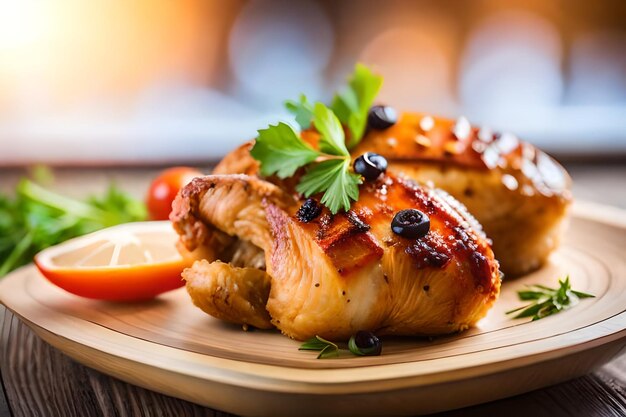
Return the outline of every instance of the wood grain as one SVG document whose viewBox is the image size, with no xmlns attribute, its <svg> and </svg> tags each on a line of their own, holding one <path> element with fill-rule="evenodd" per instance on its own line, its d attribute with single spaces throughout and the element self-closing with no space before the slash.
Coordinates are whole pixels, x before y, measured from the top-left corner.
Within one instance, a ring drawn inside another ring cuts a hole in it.
<svg viewBox="0 0 626 417">
<path fill-rule="evenodd" d="M 12 412 L 15 417 L 40 416 L 65 416 L 69 417 L 102 416 L 188 416 L 224 417 L 230 415 L 130 385 L 79 364 L 42 341 L 13 314 L 0 307 L 2 344 L 3 348 L 0 359 L 0 365 L 6 385 L 8 398 L 12 405 Z M 19 401 L 27 396 L 30 401 Z"/>
<path fill-rule="evenodd" d="M 83 417 L 92 416 L 114 417 L 157 416 L 202 417 L 225 417 L 233 415 L 216 411 L 128 384 L 79 364 L 45 343 L 14 315 L 0 306 L 0 344 L 0 367 L 7 391 L 8 399 L 12 405 L 14 417 L 51 416 Z M 511 417 L 546 416 L 552 417 L 585 415 L 589 417 L 626 416 L 626 352 L 620 356 L 594 373 L 574 380 L 530 393 L 460 410 L 437 414 L 437 417 L 478 417 L 504 415 Z"/>
</svg>

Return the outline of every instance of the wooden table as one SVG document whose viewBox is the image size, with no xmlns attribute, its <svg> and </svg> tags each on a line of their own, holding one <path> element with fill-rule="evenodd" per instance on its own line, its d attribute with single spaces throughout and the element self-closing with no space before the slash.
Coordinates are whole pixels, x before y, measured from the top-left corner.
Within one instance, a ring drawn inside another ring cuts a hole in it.
<svg viewBox="0 0 626 417">
<path fill-rule="evenodd" d="M 66 416 L 71 417 L 112 416 L 229 416 L 229 414 L 213 410 L 125 383 L 79 364 L 45 343 L 14 315 L 0 307 L 0 368 L 3 392 L 0 396 L 0 416 Z M 499 416 L 626 416 L 626 351 L 593 373 L 568 382 L 507 399 L 441 414 L 441 416 Z M 626 208 L 626 162 L 607 164 L 568 164 L 574 180 L 574 193 L 577 198 L 591 200 Z M 114 180 L 127 190 L 140 196 L 157 169 L 64 169 L 57 172 L 56 188 L 65 194 L 78 196 L 101 192 L 109 181 Z M 0 169 L 0 192 L 10 191 L 24 171 L 15 169 Z"/>
</svg>

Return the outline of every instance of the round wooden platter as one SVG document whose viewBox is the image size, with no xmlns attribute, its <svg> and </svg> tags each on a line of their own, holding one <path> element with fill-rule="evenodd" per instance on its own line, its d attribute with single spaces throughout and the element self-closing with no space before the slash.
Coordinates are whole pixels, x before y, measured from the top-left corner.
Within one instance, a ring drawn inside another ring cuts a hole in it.
<svg viewBox="0 0 626 417">
<path fill-rule="evenodd" d="M 619 210 L 586 203 L 576 205 L 569 231 L 561 248 L 553 255 L 549 264 L 535 273 L 503 284 L 501 296 L 496 305 L 476 327 L 464 333 L 429 340 L 414 338 L 385 339 L 383 355 L 376 357 L 355 357 L 347 354 L 335 359 L 317 360 L 315 352 L 298 351 L 299 343 L 272 331 L 244 331 L 209 317 L 193 306 L 182 288 L 148 302 L 127 304 L 98 302 L 71 295 L 52 285 L 31 265 L 14 272 L 0 283 L 0 301 L 32 327 L 43 339 L 80 362 L 134 384 L 211 407 L 243 415 L 413 415 L 447 410 L 493 400 L 539 388 L 584 374 L 618 354 L 626 345 L 626 214 Z M 507 318 L 505 311 L 521 305 L 515 292 L 527 284 L 557 285 L 557 278 L 569 275 L 574 289 L 595 294 L 596 298 L 582 300 L 575 308 L 535 322 Z"/>
</svg>

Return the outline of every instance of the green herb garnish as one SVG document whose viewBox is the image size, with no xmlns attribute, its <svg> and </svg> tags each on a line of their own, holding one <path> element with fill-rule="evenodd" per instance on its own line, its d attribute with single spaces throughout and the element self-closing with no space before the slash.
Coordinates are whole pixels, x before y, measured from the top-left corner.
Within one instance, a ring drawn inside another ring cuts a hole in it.
<svg viewBox="0 0 626 417">
<path fill-rule="evenodd" d="M 284 102 L 285 108 L 289 111 L 295 116 L 295 120 L 302 129 L 307 129 L 310 127 L 314 112 L 314 107 L 312 103 L 307 99 L 306 95 L 301 94 L 298 101 L 288 100 Z"/>
<path fill-rule="evenodd" d="M 533 301 L 529 304 L 506 312 L 506 314 L 512 314 L 518 312 L 513 318 L 521 318 L 532 317 L 533 321 L 552 315 L 576 305 L 580 299 L 596 297 L 594 295 L 572 290 L 568 274 L 565 280 L 559 280 L 559 288 L 555 289 L 540 285 L 531 285 L 525 290 L 518 291 L 518 297 L 523 301 Z"/>
<path fill-rule="evenodd" d="M 341 122 L 348 127 L 350 134 L 348 146 L 350 149 L 356 146 L 362 138 L 366 128 L 368 112 L 374 101 L 380 89 L 383 80 L 381 76 L 375 74 L 367 67 L 361 64 L 357 64 L 353 73 L 349 79 L 348 86 L 337 94 L 334 97 L 331 107 Z"/>
<path fill-rule="evenodd" d="M 268 128 L 259 130 L 257 139 L 250 153 L 256 159 L 261 162 L 260 171 L 262 175 L 267 176 L 275 174 L 280 178 L 286 178 L 292 176 L 297 169 L 314 161 L 321 153 L 315 150 L 301 139 L 291 126 L 281 122 L 276 125 L 270 125 Z"/>
<path fill-rule="evenodd" d="M 146 210 L 143 203 L 128 196 L 112 185 L 102 197 L 93 197 L 84 202 L 68 198 L 50 191 L 28 180 L 23 180 L 17 185 L 15 198 L 0 195 L 0 277 L 17 268 L 30 262 L 36 253 L 48 247 L 74 237 L 106 227 L 122 223 L 146 219 Z"/>
<path fill-rule="evenodd" d="M 287 124 L 281 123 L 258 131 L 258 137 L 250 153 L 261 164 L 261 174 L 266 176 L 275 174 L 280 178 L 286 178 L 292 176 L 298 168 L 310 165 L 295 189 L 307 197 L 317 193 L 324 193 L 320 202 L 327 206 L 334 215 L 340 210 L 349 210 L 351 200 L 357 200 L 359 192 L 358 186 L 361 182 L 361 177 L 350 170 L 351 166 L 350 155 L 346 147 L 344 133 L 342 126 L 335 114 L 322 103 L 316 103 L 313 110 L 313 123 L 316 129 L 320 133 L 319 150 L 314 149 L 300 138 L 298 134 Z"/>
<path fill-rule="evenodd" d="M 320 352 L 316 359 L 323 359 L 333 357 L 337 357 L 339 354 L 339 350 L 338 346 L 334 343 L 320 337 L 320 336 L 316 336 L 306 341 L 300 346 L 299 350 L 305 350 L 318 351 Z"/>
<path fill-rule="evenodd" d="M 324 193 L 320 202 L 334 214 L 342 210 L 348 211 L 352 200 L 357 201 L 359 193 L 358 186 L 361 182 L 361 176 L 351 171 L 351 162 L 349 150 L 358 144 L 362 138 L 366 128 L 368 112 L 382 84 L 382 78 L 362 64 L 357 64 L 353 73 L 349 79 L 348 86 L 334 97 L 331 109 L 321 103 L 311 103 L 303 93 L 298 101 L 285 101 L 286 108 L 295 115 L 296 121 L 302 129 L 308 129 L 312 124 L 320 135 L 319 152 L 307 144 L 292 127 L 284 123 L 279 123 L 260 130 L 255 144 L 251 151 L 251 155 L 260 162 L 260 173 L 265 176 L 276 175 L 283 179 L 294 175 L 299 168 L 306 167 L 306 171 L 295 189 L 306 197 L 319 193 Z M 349 137 L 347 143 L 344 131 L 344 126 L 348 129 Z"/>
<path fill-rule="evenodd" d="M 331 104 L 331 108 L 342 124 L 348 128 L 349 132 L 348 148 L 352 150 L 361 140 L 365 131 L 369 111 L 382 85 L 383 78 L 375 74 L 366 66 L 362 64 L 356 64 L 354 71 L 348 79 L 348 85 L 335 95 Z M 301 94 L 298 101 L 288 100 L 284 103 L 287 110 L 292 113 L 301 129 L 308 129 L 314 117 L 314 106 L 305 95 Z"/>
</svg>

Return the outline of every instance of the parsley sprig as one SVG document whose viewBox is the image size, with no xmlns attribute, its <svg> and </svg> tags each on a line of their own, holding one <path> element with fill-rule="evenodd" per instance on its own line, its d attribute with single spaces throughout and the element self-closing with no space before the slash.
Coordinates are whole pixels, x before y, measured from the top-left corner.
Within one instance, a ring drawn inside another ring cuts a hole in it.
<svg viewBox="0 0 626 417">
<path fill-rule="evenodd" d="M 368 113 L 382 85 L 383 78 L 373 72 L 366 66 L 362 64 L 356 64 L 353 74 L 349 77 L 347 85 L 335 95 L 332 101 L 331 108 L 342 124 L 347 127 L 350 134 L 348 148 L 351 149 L 359 143 L 365 131 Z M 314 117 L 314 106 L 305 95 L 301 94 L 298 101 L 290 100 L 285 101 L 285 107 L 295 116 L 295 120 L 302 129 L 308 129 Z"/>
<path fill-rule="evenodd" d="M 341 122 L 348 127 L 350 134 L 350 140 L 349 147 L 352 148 L 359 143 L 365 131 L 368 113 L 382 85 L 382 77 L 373 73 L 369 68 L 361 64 L 357 64 L 353 73 L 349 80 L 348 86 L 335 95 L 331 107 Z"/>
<path fill-rule="evenodd" d="M 358 200 L 361 176 L 351 171 L 351 160 L 349 150 L 358 144 L 365 131 L 368 112 L 382 84 L 382 77 L 376 75 L 364 65 L 357 64 L 347 86 L 334 97 L 331 108 L 319 102 L 314 104 L 304 95 L 300 96 L 298 101 L 288 101 L 284 104 L 295 116 L 297 122 L 302 129 L 308 129 L 312 124 L 320 136 L 318 150 L 306 143 L 292 127 L 282 122 L 258 131 L 258 136 L 250 154 L 260 162 L 261 175 L 268 176 L 275 175 L 283 179 L 293 176 L 299 168 L 305 167 L 306 170 L 295 189 L 306 197 L 319 193 L 323 193 L 321 201 L 334 215 L 341 210 L 349 210 L 351 202 Z M 344 125 L 349 133 L 349 141 L 345 140 Z"/>
<path fill-rule="evenodd" d="M 261 163 L 261 174 L 265 176 L 276 175 L 280 178 L 286 178 L 294 175 L 298 168 L 310 165 L 296 187 L 297 191 L 307 197 L 323 192 L 321 203 L 328 207 L 334 215 L 340 210 L 349 210 L 351 200 L 358 200 L 358 186 L 361 182 L 361 177 L 350 170 L 351 164 L 350 154 L 346 147 L 344 132 L 341 124 L 336 115 L 322 103 L 316 103 L 313 109 L 313 123 L 316 129 L 320 133 L 319 150 L 314 149 L 307 143 L 302 140 L 292 127 L 284 123 L 280 123 L 258 131 L 259 135 L 251 151 L 251 155 Z"/>
<path fill-rule="evenodd" d="M 596 297 L 590 294 L 572 290 L 569 275 L 563 280 L 559 280 L 559 288 L 552 288 L 541 285 L 534 285 L 528 286 L 526 290 L 518 291 L 518 296 L 521 301 L 533 301 L 529 304 L 506 312 L 506 314 L 518 313 L 512 318 L 521 318 L 532 317 L 533 321 L 558 313 L 572 307 L 577 304 L 580 299 Z"/>
<path fill-rule="evenodd" d="M 311 122 L 313 118 L 314 110 L 314 106 L 308 99 L 305 94 L 301 94 L 298 101 L 288 100 L 284 103 L 286 109 L 294 115 L 296 121 L 301 129 L 305 130 L 310 128 Z"/>
</svg>

